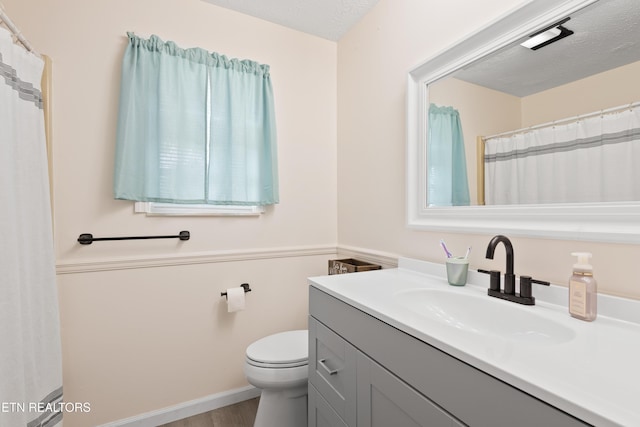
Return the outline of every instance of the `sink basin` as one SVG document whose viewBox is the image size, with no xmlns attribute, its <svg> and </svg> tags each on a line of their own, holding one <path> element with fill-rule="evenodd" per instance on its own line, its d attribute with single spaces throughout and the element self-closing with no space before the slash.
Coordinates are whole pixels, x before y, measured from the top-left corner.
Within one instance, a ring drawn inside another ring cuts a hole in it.
<svg viewBox="0 0 640 427">
<path fill-rule="evenodd" d="M 558 322 L 535 313 L 535 306 L 524 306 L 493 298 L 487 295 L 480 295 L 446 290 L 428 289 L 412 289 L 398 292 L 394 296 L 394 300 L 409 310 L 424 317 L 467 332 L 488 335 L 498 335 L 510 340 L 535 344 L 558 344 L 572 340 L 576 334 L 573 330 Z"/>
</svg>

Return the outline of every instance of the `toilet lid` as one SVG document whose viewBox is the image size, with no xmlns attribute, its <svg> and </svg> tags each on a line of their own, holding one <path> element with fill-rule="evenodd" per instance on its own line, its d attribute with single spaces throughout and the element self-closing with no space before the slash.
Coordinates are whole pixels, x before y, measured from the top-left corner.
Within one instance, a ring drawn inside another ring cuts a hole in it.
<svg viewBox="0 0 640 427">
<path fill-rule="evenodd" d="M 295 364 L 308 361 L 308 330 L 298 330 L 279 333 L 262 338 L 249 345 L 246 351 L 247 358 L 255 362 L 271 364 Z"/>
</svg>

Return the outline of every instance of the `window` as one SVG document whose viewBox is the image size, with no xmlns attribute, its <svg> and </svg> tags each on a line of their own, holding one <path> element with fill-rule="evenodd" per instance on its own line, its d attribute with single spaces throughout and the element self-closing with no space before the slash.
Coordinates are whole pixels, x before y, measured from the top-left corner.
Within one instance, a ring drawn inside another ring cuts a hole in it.
<svg viewBox="0 0 640 427">
<path fill-rule="evenodd" d="M 167 214 L 171 205 L 176 213 L 213 211 L 219 214 L 257 214 L 262 210 L 257 207 L 279 203 L 275 118 L 269 66 L 246 60 L 231 59 L 199 48 L 181 49 L 172 42 L 164 42 L 154 35 L 147 41 L 129 33 L 129 43 L 123 58 L 114 175 L 114 198 L 146 203 L 135 208 L 151 214 Z M 210 208 L 195 205 L 215 206 Z"/>
</svg>

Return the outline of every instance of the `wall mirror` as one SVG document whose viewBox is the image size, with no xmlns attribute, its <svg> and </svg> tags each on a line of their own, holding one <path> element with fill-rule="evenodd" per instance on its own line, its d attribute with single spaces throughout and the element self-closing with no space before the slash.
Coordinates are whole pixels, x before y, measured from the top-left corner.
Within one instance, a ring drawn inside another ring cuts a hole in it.
<svg viewBox="0 0 640 427">
<path fill-rule="evenodd" d="M 588 183 L 584 199 L 562 195 L 549 198 L 527 199 L 531 192 L 525 188 L 519 191 L 510 184 L 521 179 L 503 179 L 501 175 L 483 170 L 493 159 L 485 153 L 484 141 L 495 142 L 490 136 L 497 134 L 503 139 L 583 123 L 623 111 L 638 111 L 632 104 L 640 99 L 640 88 L 635 77 L 640 71 L 640 7 L 635 0 L 533 0 L 411 70 L 408 77 L 407 222 L 412 228 L 472 233 L 507 233 L 521 236 L 631 243 L 640 243 L 640 198 L 637 194 L 618 196 L 616 184 L 611 189 L 601 188 L 601 181 L 639 182 L 640 174 L 631 162 L 627 172 L 615 167 L 609 168 L 620 175 L 607 178 L 601 167 L 584 175 L 596 179 L 595 185 Z M 430 105 L 459 110 L 466 160 L 449 162 L 456 181 L 461 165 L 465 165 L 470 197 L 461 203 L 441 203 L 433 196 L 432 187 L 441 185 L 427 159 L 443 164 L 428 139 L 437 140 L 437 134 L 430 134 L 440 121 L 430 111 Z M 541 175 L 552 176 L 550 188 L 560 188 L 574 197 L 574 191 L 567 191 L 569 179 L 558 173 L 565 170 L 558 162 L 561 155 L 547 153 L 539 158 L 553 157 L 553 165 L 545 164 L 549 171 Z M 498 182 L 507 182 L 512 186 L 504 193 L 515 194 L 515 200 L 496 198 L 494 193 L 503 194 L 483 182 L 486 175 Z M 640 137 L 626 138 L 634 150 L 640 150 Z M 581 165 L 587 164 L 579 156 L 568 154 L 569 161 Z M 546 44 L 531 37 L 538 34 L 548 37 Z M 531 47 L 521 46 L 528 41 Z"/>
</svg>

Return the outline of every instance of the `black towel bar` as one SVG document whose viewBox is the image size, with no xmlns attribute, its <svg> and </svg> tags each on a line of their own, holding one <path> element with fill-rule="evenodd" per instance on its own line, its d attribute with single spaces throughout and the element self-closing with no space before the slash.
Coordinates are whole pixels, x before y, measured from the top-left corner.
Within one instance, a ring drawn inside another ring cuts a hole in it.
<svg viewBox="0 0 640 427">
<path fill-rule="evenodd" d="M 77 240 L 81 244 L 88 245 L 95 241 L 102 241 L 125 240 L 131 240 L 154 239 L 159 239 L 178 238 L 183 241 L 190 239 L 190 235 L 189 231 L 181 231 L 179 235 L 157 236 L 142 236 L 120 237 L 108 237 L 96 238 L 91 234 L 87 233 L 85 234 L 81 234 Z"/>
</svg>

